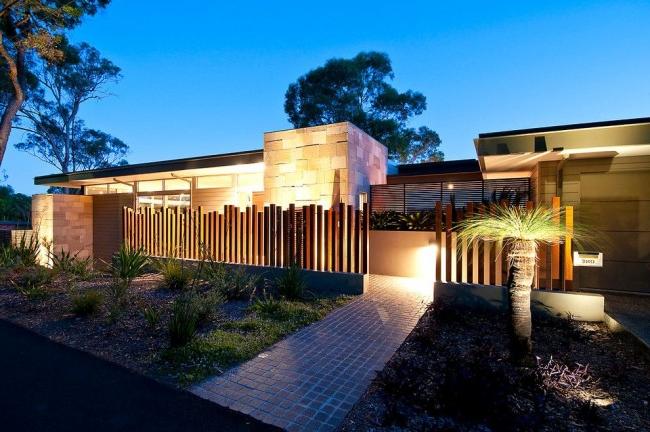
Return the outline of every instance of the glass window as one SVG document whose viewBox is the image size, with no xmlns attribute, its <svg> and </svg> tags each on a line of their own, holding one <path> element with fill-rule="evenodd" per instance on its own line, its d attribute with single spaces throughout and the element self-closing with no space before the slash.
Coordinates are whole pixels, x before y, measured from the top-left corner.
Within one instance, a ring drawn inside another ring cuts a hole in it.
<svg viewBox="0 0 650 432">
<path fill-rule="evenodd" d="M 191 187 L 191 181 L 188 179 L 166 179 L 165 182 L 165 191 L 176 190 L 189 190 Z"/>
<path fill-rule="evenodd" d="M 138 196 L 138 207 L 144 208 L 147 207 L 156 210 L 163 208 L 164 204 L 164 196 Z"/>
<path fill-rule="evenodd" d="M 139 181 L 138 184 L 138 191 L 141 192 L 147 192 L 162 191 L 163 189 L 163 180 L 154 180 L 152 181 Z"/>
<path fill-rule="evenodd" d="M 166 207 L 178 207 L 185 208 L 190 206 L 190 194 L 180 194 L 178 195 L 165 195 L 166 203 Z"/>
<path fill-rule="evenodd" d="M 105 185 L 95 185 L 85 186 L 85 194 L 88 195 L 95 195 L 106 194 L 107 192 L 107 185 L 103 184 Z"/>
<path fill-rule="evenodd" d="M 133 189 L 132 186 L 126 184 L 120 183 L 113 183 L 108 185 L 108 193 L 132 193 Z"/>
<path fill-rule="evenodd" d="M 143 208 L 148 207 L 155 210 L 158 210 L 162 208 L 188 208 L 190 205 L 190 194 L 176 194 L 174 195 L 142 195 L 138 196 L 138 207 Z"/>
<path fill-rule="evenodd" d="M 232 175 L 221 175 L 219 176 L 206 176 L 197 178 L 197 189 L 218 188 L 228 188 L 233 186 Z"/>
</svg>

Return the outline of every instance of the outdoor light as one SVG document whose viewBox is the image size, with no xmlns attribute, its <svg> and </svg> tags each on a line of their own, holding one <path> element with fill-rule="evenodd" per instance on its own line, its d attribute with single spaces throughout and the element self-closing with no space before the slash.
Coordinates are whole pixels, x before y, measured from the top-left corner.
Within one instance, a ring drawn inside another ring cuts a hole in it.
<svg viewBox="0 0 650 432">
<path fill-rule="evenodd" d="M 454 188 L 454 184 L 453 183 L 449 183 L 448 185 L 448 189 L 451 190 L 455 189 Z"/>
</svg>

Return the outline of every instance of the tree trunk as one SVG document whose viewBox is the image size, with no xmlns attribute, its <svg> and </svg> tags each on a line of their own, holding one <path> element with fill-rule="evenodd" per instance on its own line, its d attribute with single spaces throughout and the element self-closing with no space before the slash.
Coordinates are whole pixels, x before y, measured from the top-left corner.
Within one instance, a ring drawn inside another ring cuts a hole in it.
<svg viewBox="0 0 650 432">
<path fill-rule="evenodd" d="M 16 49 L 16 58 L 11 57 L 8 51 L 4 45 L 4 34 L 0 32 L 0 55 L 7 64 L 8 74 L 13 87 L 14 92 L 9 101 L 0 119 L 0 166 L 2 163 L 12 128 L 13 122 L 24 101 L 25 97 L 22 85 L 22 81 L 24 73 L 25 49 L 19 45 Z"/>
<path fill-rule="evenodd" d="M 511 327 L 514 352 L 518 355 L 525 355 L 531 352 L 532 346 L 531 339 L 532 327 L 530 303 L 530 298 L 531 290 L 534 274 L 536 255 L 536 246 L 535 242 L 529 241 L 518 241 L 513 244 L 512 249 L 509 253 L 510 265 L 510 272 L 508 284 L 509 300 L 509 304 L 511 316 Z"/>
</svg>

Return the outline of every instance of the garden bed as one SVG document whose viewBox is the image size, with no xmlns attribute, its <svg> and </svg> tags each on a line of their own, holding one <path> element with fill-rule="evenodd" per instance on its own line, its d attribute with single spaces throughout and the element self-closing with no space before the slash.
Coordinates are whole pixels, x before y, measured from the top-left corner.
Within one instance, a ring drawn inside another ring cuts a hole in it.
<svg viewBox="0 0 650 432">
<path fill-rule="evenodd" d="M 0 318 L 13 322 L 63 344 L 92 354 L 154 378 L 180 386 L 189 385 L 213 374 L 218 374 L 239 363 L 251 358 L 290 333 L 323 317 L 333 309 L 346 303 L 352 297 L 346 296 L 313 298 L 306 294 L 305 298 L 289 300 L 279 295 L 274 287 L 275 280 L 258 280 L 253 294 L 241 299 L 229 299 L 219 294 L 219 299 L 200 306 L 207 308 L 196 328 L 196 332 L 187 341 L 171 346 L 169 328 L 175 305 L 191 291 L 198 299 L 206 299 L 216 291 L 209 281 L 201 279 L 194 282 L 191 288 L 170 289 L 160 273 L 148 273 L 135 277 L 130 284 L 126 298 L 118 316 L 113 316 L 109 299 L 116 279 L 110 274 L 88 274 L 82 278 L 36 267 L 15 269 L 2 269 L 3 274 L 0 283 Z M 49 273 L 45 282 L 36 289 L 25 291 L 20 286 L 22 273 L 35 271 Z M 98 297 L 96 305 L 84 310 L 75 309 L 75 298 Z"/>
<path fill-rule="evenodd" d="M 439 303 L 430 307 L 411 334 L 346 418 L 341 429 L 345 431 L 435 431 L 540 430 L 545 431 L 650 430 L 650 357 L 646 349 L 625 334 L 612 334 L 603 323 L 582 323 L 534 316 L 533 333 L 533 358 L 524 365 L 518 365 L 511 358 L 508 346 L 508 316 L 493 312 L 479 312 L 447 307 Z"/>
</svg>

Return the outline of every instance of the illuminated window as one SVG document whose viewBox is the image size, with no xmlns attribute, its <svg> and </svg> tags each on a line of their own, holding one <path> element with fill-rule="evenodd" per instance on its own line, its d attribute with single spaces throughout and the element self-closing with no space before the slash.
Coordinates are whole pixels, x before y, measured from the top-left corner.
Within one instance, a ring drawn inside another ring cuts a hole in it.
<svg viewBox="0 0 650 432">
<path fill-rule="evenodd" d="M 143 208 L 150 208 L 154 210 L 158 210 L 162 208 L 188 208 L 190 205 L 190 194 L 175 194 L 173 195 L 142 195 L 138 196 L 138 207 Z"/>
<path fill-rule="evenodd" d="M 132 193 L 133 191 L 133 187 L 129 185 L 121 183 L 114 183 L 107 185 L 108 187 L 108 193 Z"/>
<path fill-rule="evenodd" d="M 138 182 L 138 191 L 141 192 L 152 192 L 163 191 L 163 180 L 155 180 L 151 181 L 142 181 Z"/>
<path fill-rule="evenodd" d="M 188 179 L 166 179 L 164 186 L 166 191 L 181 190 L 189 190 L 191 187 L 191 181 Z"/>
<path fill-rule="evenodd" d="M 221 175 L 219 176 L 213 176 L 197 177 L 197 189 L 218 188 L 228 188 L 233 186 L 232 175 Z"/>
<path fill-rule="evenodd" d="M 105 185 L 95 185 L 85 186 L 85 194 L 88 195 L 97 195 L 106 194 L 107 192 L 107 185 L 103 184 Z"/>
</svg>

